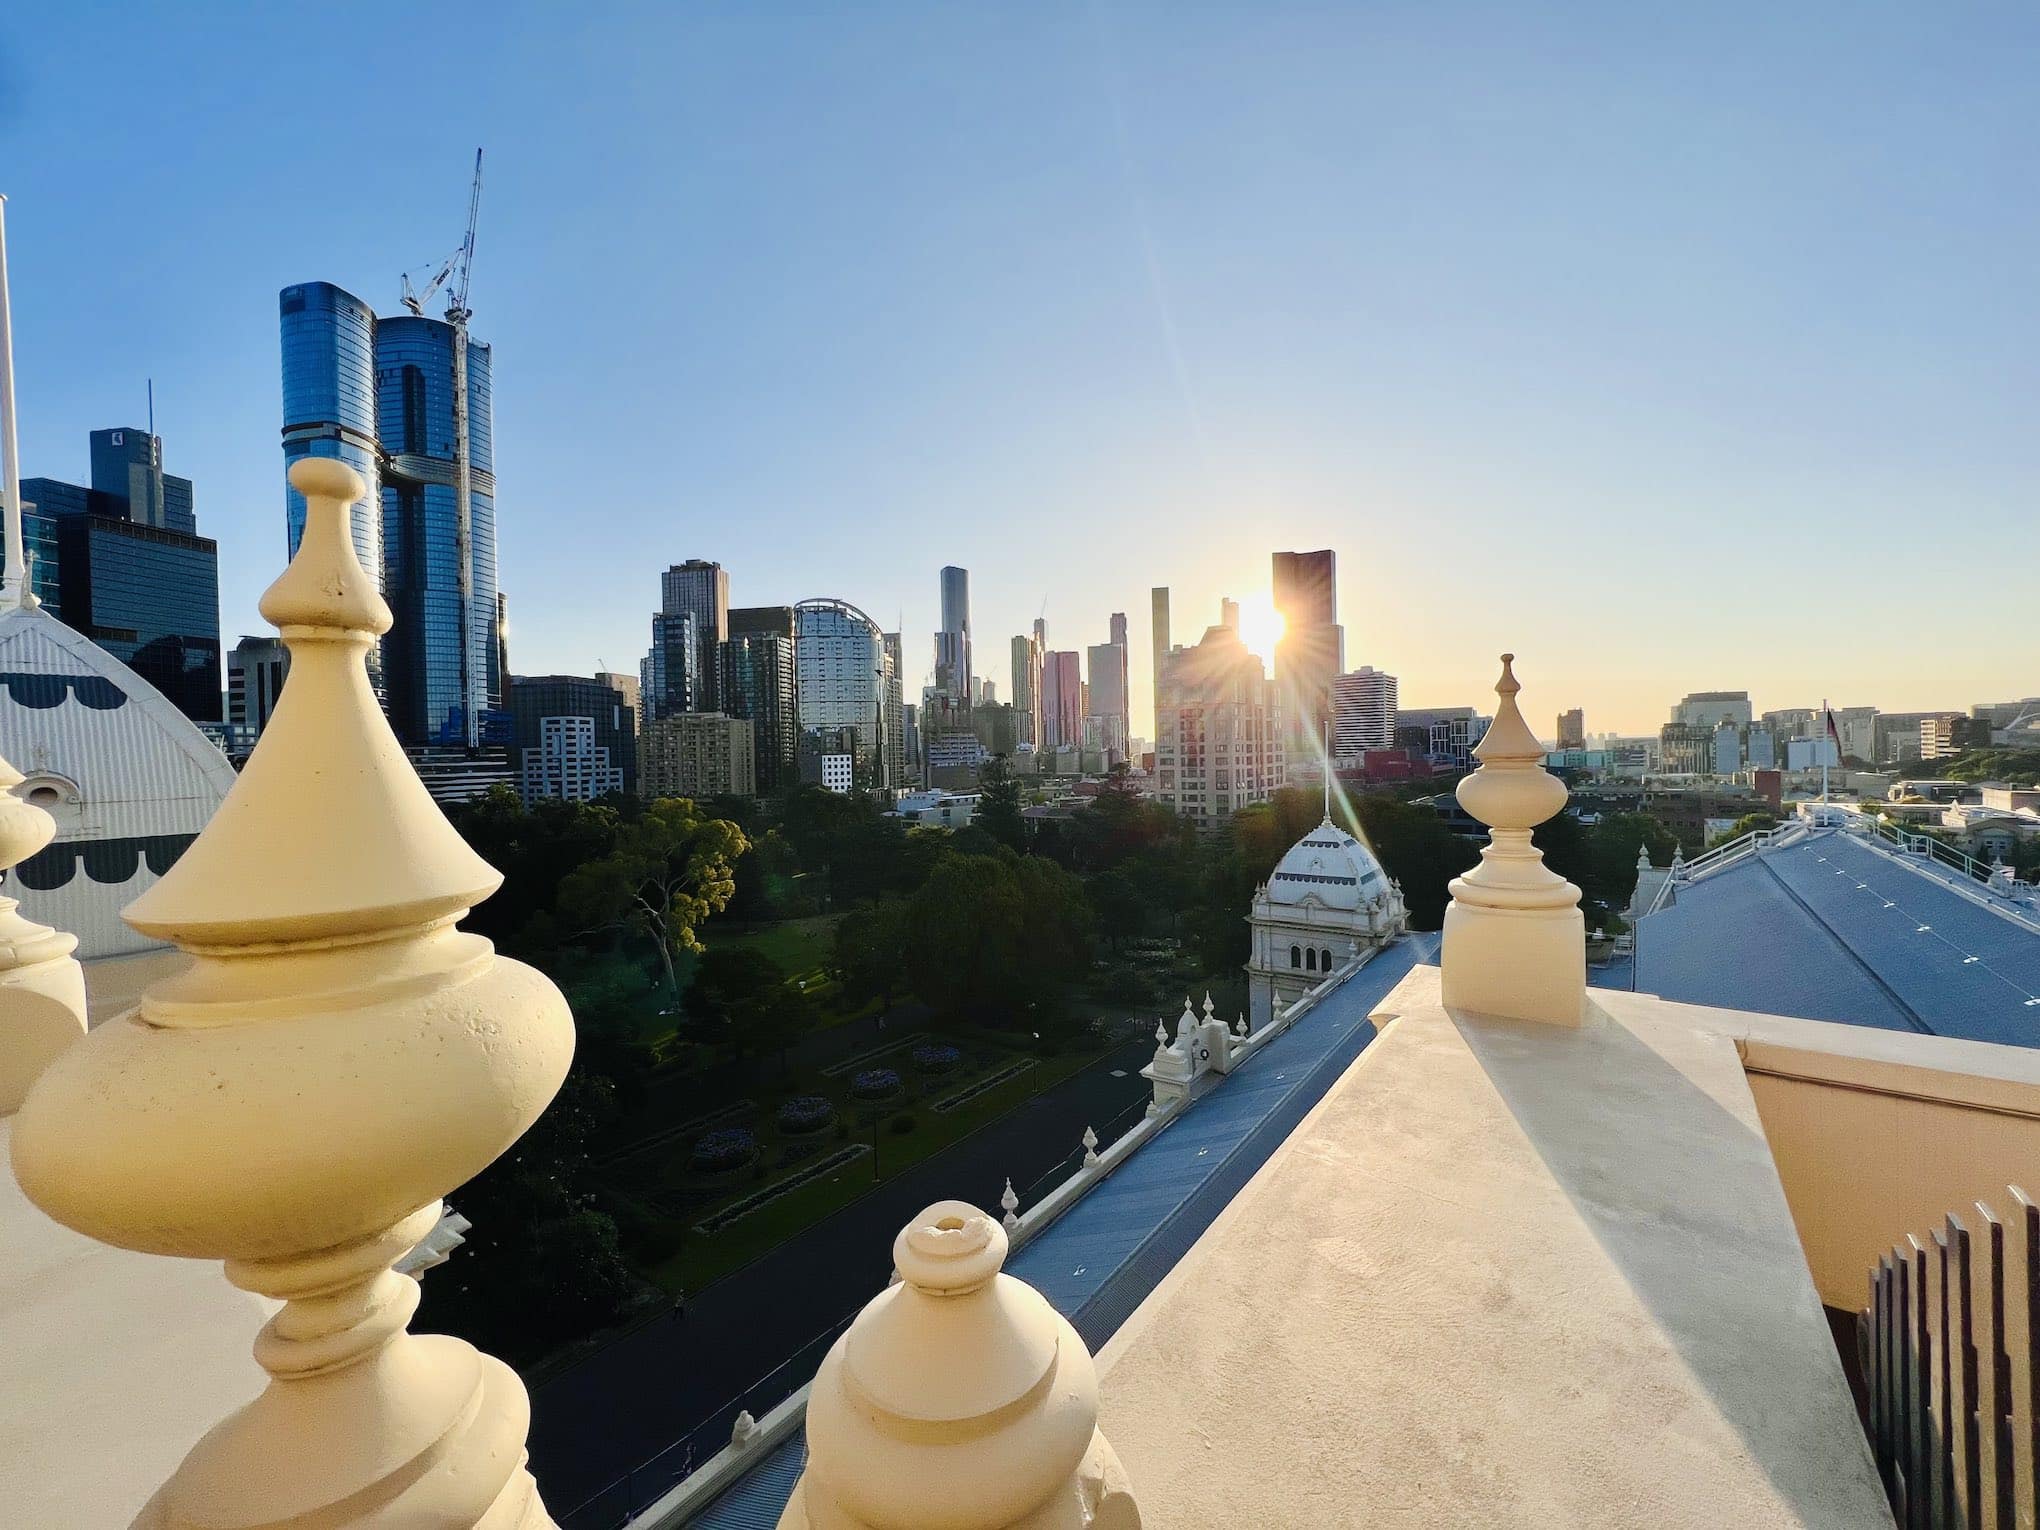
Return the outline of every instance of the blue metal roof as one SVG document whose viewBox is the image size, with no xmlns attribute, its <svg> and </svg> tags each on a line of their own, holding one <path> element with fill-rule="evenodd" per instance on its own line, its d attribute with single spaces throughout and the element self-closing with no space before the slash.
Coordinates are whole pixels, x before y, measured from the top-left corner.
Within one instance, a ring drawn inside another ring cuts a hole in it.
<svg viewBox="0 0 2040 1530">
<path fill-rule="evenodd" d="M 1980 904 L 1941 875 L 1893 849 L 1838 830 L 1759 855 L 1678 890 L 1675 903 L 1637 925 L 1635 987 L 1666 999 L 2019 1045 L 2040 1044 L 2040 934 Z M 1626 969 L 1594 974 L 1598 986 L 1630 986 Z"/>
<path fill-rule="evenodd" d="M 1375 1035 L 1366 1018 L 1413 965 L 1436 960 L 1437 935 L 1411 935 L 1384 952 L 1192 1106 L 1010 1259 L 1006 1270 L 1035 1286 L 1076 1328 L 1093 1351 L 1104 1343 L 1263 1164 Z M 776 1525 L 804 1459 L 804 1440 L 797 1438 L 777 1448 L 692 1523 L 701 1530 L 749 1530 Z"/>
</svg>

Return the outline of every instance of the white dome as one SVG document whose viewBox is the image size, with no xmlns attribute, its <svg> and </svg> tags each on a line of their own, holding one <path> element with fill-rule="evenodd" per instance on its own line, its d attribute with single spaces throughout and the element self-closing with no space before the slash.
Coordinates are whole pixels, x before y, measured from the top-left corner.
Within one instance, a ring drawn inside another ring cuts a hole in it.
<svg viewBox="0 0 2040 1530">
<path fill-rule="evenodd" d="M 1267 882 L 1266 895 L 1270 904 L 1300 904 L 1311 899 L 1334 909 L 1355 910 L 1382 899 L 1389 890 L 1389 880 L 1375 857 L 1359 840 L 1327 819 L 1291 847 L 1282 857 Z"/>
</svg>

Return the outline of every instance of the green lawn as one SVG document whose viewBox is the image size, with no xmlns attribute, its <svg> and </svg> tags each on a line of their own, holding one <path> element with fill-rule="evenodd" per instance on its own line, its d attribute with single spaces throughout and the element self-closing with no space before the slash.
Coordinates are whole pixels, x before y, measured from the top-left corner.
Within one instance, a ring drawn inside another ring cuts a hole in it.
<svg viewBox="0 0 2040 1530">
<path fill-rule="evenodd" d="M 802 919 L 787 920 L 759 925 L 711 925 L 701 932 L 702 944 L 711 949 L 753 949 L 768 957 L 791 979 L 820 973 L 828 964 L 839 914 L 825 914 Z"/>
</svg>

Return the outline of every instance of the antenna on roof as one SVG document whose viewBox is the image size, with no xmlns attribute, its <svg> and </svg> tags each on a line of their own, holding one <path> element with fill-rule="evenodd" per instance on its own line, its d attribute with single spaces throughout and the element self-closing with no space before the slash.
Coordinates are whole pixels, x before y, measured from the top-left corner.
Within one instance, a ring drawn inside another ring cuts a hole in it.
<svg viewBox="0 0 2040 1530">
<path fill-rule="evenodd" d="M 9 304 L 5 244 L 5 197 L 0 195 L 0 456 L 5 456 L 0 473 L 0 513 L 4 515 L 4 576 L 0 576 L 0 611 L 22 608 L 28 587 L 24 549 L 18 461 L 18 445 L 13 374 L 11 316 Z"/>
<path fill-rule="evenodd" d="M 1321 765 L 1323 776 L 1325 821 L 1330 823 L 1331 791 L 1331 760 L 1329 750 L 1329 721 L 1321 723 Z"/>
</svg>

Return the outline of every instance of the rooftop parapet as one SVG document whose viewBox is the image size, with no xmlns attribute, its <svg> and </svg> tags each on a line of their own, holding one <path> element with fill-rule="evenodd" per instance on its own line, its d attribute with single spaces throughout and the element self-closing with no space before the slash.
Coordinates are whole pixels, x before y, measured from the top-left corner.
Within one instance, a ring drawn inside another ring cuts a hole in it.
<svg viewBox="0 0 2040 1530">
<path fill-rule="evenodd" d="M 192 967 L 147 989 L 135 1010 L 101 1026 L 44 1071 L 13 1124 L 14 1167 L 24 1192 L 55 1219 L 104 1242 L 148 1253 L 224 1260 L 233 1285 L 284 1302 L 253 1345 L 270 1380 L 260 1396 L 203 1437 L 138 1518 L 140 1527 L 410 1524 L 536 1530 L 551 1524 L 523 1460 L 529 1401 L 512 1371 L 457 1339 L 408 1334 L 418 1286 L 390 1268 L 436 1224 L 440 1197 L 493 1161 L 536 1119 L 563 1080 L 574 1044 L 570 1015 L 556 987 L 454 924 L 501 879 L 460 841 L 409 766 L 370 692 L 363 657 L 392 618 L 352 549 L 346 514 L 364 486 L 343 463 L 310 457 L 289 475 L 310 506 L 299 554 L 261 603 L 292 653 L 291 680 L 246 770 L 203 834 L 166 877 L 130 906 L 129 922 L 188 951 Z"/>
</svg>

